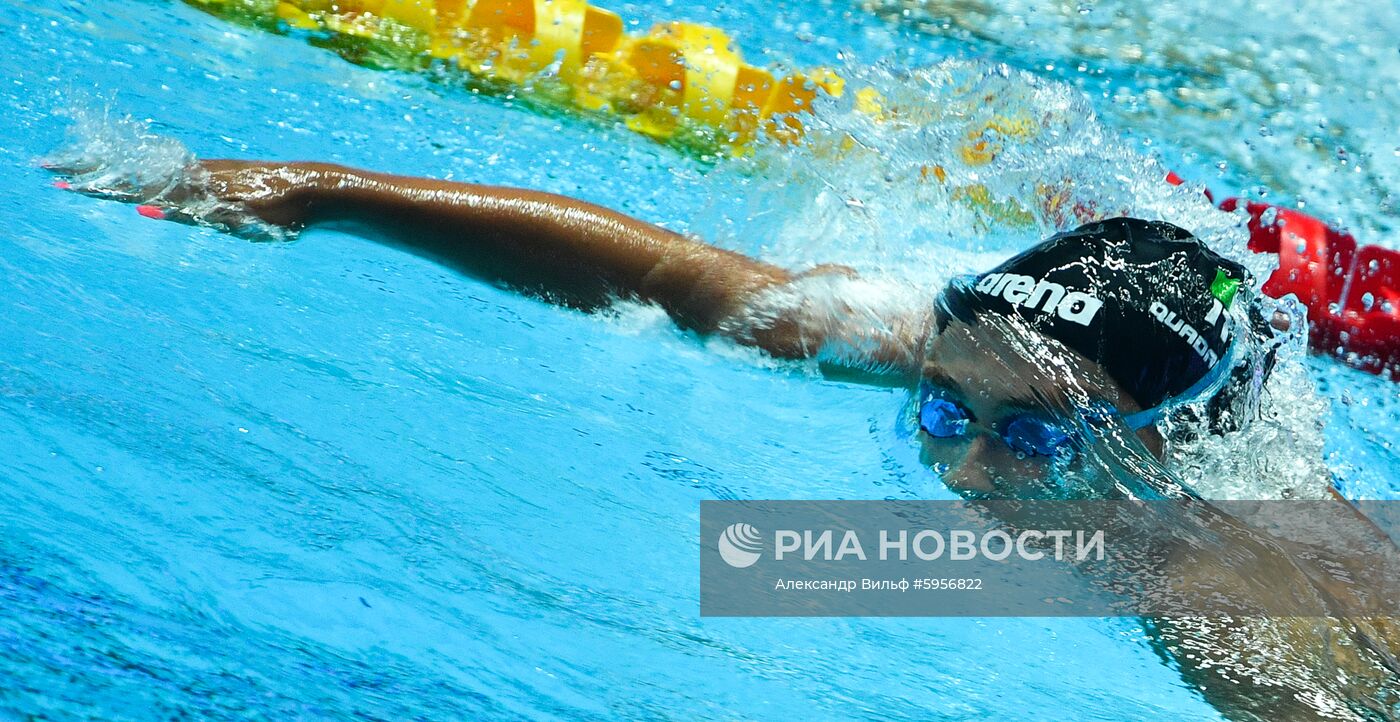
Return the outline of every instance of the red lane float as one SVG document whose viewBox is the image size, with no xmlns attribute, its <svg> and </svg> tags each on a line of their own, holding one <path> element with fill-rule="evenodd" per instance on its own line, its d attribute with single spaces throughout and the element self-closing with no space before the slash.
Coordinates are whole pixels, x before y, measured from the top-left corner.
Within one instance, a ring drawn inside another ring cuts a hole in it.
<svg viewBox="0 0 1400 722">
<path fill-rule="evenodd" d="M 1328 227 L 1317 219 L 1293 210 L 1248 201 L 1244 206 L 1249 215 L 1250 249 L 1256 252 L 1278 254 L 1280 266 L 1262 286 L 1265 293 L 1277 297 L 1293 292 L 1309 309 L 1310 343 L 1315 350 L 1339 356 L 1355 367 L 1379 374 L 1391 368 L 1391 378 L 1400 380 L 1394 369 L 1400 362 L 1400 253 L 1374 245 L 1359 247 L 1352 236 Z M 1223 210 L 1234 210 L 1239 201 L 1230 198 L 1220 205 Z"/>
<path fill-rule="evenodd" d="M 1261 287 L 1266 294 L 1277 297 L 1292 293 L 1308 308 L 1310 344 L 1315 351 L 1333 354 L 1356 368 L 1400 380 L 1400 252 L 1374 245 L 1358 247 L 1354 237 L 1327 226 L 1324 222 L 1295 210 L 1229 197 L 1219 204 L 1220 210 L 1235 211 L 1242 203 L 1249 216 L 1250 251 L 1277 254 L 1280 266 Z M 1171 172 L 1166 181 L 1179 186 L 1183 179 Z"/>
</svg>

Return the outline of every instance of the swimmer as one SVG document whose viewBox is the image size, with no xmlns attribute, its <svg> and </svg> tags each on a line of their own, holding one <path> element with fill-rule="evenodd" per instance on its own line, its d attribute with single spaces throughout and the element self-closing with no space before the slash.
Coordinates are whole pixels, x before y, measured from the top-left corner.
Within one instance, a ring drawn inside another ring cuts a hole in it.
<svg viewBox="0 0 1400 722">
<path fill-rule="evenodd" d="M 208 160 L 192 170 L 184 184 L 156 189 L 86 187 L 84 191 L 160 205 L 148 214 L 239 229 L 254 220 L 293 231 L 315 226 L 353 227 L 471 274 L 495 280 L 563 305 L 592 311 L 620 298 L 659 305 L 679 326 L 703 335 L 723 336 L 781 359 L 818 359 L 829 371 L 918 390 L 911 411 L 925 459 L 951 488 L 970 498 L 1109 498 L 1164 493 L 1088 467 L 1107 456 L 1162 458 L 1165 441 L 1157 423 L 1170 413 L 1195 413 L 1186 403 L 1203 401 L 1209 417 L 1198 426 L 1220 434 L 1247 421 L 1248 409 L 1236 397 L 1268 373 L 1268 354 L 1242 355 L 1238 348 L 1247 340 L 1264 349 L 1283 321 L 1263 322 L 1263 313 L 1237 314 L 1231 308 L 1250 291 L 1246 269 L 1212 251 L 1185 230 L 1164 222 L 1114 217 L 1060 233 L 976 277 L 959 279 L 940 290 L 928 308 L 903 310 L 900 304 L 811 299 L 814 287 L 842 288 L 861 282 L 853 268 L 827 264 L 796 273 L 588 203 L 547 193 L 391 175 L 320 163 Z M 1326 619 L 1287 622 L 1287 635 L 1320 651 L 1288 679 L 1354 678 L 1344 712 L 1356 719 L 1388 717 L 1374 699 L 1392 693 L 1400 644 L 1387 623 L 1363 629 Z M 1210 655 L 1170 652 L 1185 676 L 1233 719 L 1332 719 L 1307 698 L 1311 691 L 1238 672 L 1233 680 L 1212 675 Z M 1227 650 L 1248 649 L 1238 625 L 1186 627 L 1156 621 L 1158 648 L 1177 650 L 1196 636 L 1216 640 Z M 1310 584 L 1287 559 L 1277 567 Z M 1332 638 L 1349 634 L 1364 644 L 1334 644 Z"/>
<path fill-rule="evenodd" d="M 1217 388 L 1232 359 L 1227 351 L 1235 333 L 1228 309 L 1246 271 L 1171 224 L 1122 218 L 1092 224 L 1042 243 L 975 280 L 951 283 L 928 308 L 903 308 L 899 303 L 869 304 L 887 315 L 853 320 L 831 312 L 816 312 L 805 301 L 812 279 L 857 280 L 854 269 L 831 264 L 795 273 L 588 203 L 547 193 L 380 174 L 320 163 L 268 163 L 214 160 L 201 163 L 205 178 L 178 193 L 209 193 L 223 203 L 224 215 L 206 219 L 233 225 L 241 222 L 230 209 L 243 210 L 272 225 L 293 229 L 322 225 L 352 226 L 475 275 L 482 275 L 568 306 L 594 310 L 619 297 L 657 304 L 681 327 L 703 334 L 721 335 L 781 359 L 822 358 L 838 374 L 844 368 L 872 381 L 920 387 L 917 412 L 929 460 L 937 465 L 945 482 L 962 493 L 1024 499 L 1027 479 L 1040 479 L 1054 463 L 1072 455 L 1082 431 L 1052 418 L 1055 410 L 1089 411 L 1098 422 L 1108 413 L 1128 428 L 1152 456 L 1160 458 L 1165 443 L 1155 423 L 1173 404 L 1200 399 Z M 1060 366 L 1039 373 L 1030 367 L 1043 359 L 1024 354 L 1025 332 L 1059 360 Z M 165 194 L 170 217 L 179 218 L 182 199 Z"/>
</svg>

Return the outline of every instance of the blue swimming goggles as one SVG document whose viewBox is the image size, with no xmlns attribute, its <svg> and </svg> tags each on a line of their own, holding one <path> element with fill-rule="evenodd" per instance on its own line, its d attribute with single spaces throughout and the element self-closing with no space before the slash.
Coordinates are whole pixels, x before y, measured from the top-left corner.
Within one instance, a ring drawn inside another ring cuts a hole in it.
<svg viewBox="0 0 1400 722">
<path fill-rule="evenodd" d="M 1050 420 L 1032 412 L 1013 416 L 1000 431 L 1001 437 L 1010 448 L 1028 457 L 1045 457 L 1053 459 L 1071 459 L 1084 435 L 1072 420 Z M 918 415 L 920 427 L 931 436 L 937 438 L 952 438 L 964 435 L 972 416 L 965 407 L 946 397 L 931 384 L 924 382 L 919 387 Z M 1218 387 L 1233 364 L 1233 352 L 1194 385 L 1181 394 L 1153 408 L 1122 415 L 1123 424 L 1135 431 L 1153 425 L 1172 407 L 1207 395 Z M 1105 402 L 1079 411 L 1084 419 L 1092 427 L 1103 427 L 1118 410 Z"/>
<path fill-rule="evenodd" d="M 1027 412 L 1014 417 L 1001 428 L 1001 435 L 1006 444 L 1017 452 L 1029 457 L 1068 458 L 1074 454 L 1076 446 L 1076 435 L 1067 424 L 1057 423 Z M 923 384 L 920 388 L 918 417 L 921 428 L 933 438 L 951 438 L 963 436 L 972 417 L 965 407 L 939 394 L 931 385 Z"/>
</svg>

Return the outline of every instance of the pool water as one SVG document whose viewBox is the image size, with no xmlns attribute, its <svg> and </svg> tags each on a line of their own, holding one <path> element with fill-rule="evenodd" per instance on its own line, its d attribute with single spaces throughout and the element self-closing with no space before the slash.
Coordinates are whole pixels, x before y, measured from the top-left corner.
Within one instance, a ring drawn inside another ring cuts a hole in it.
<svg viewBox="0 0 1400 722">
<path fill-rule="evenodd" d="M 290 243 L 253 243 L 209 230 L 147 220 L 127 206 L 58 191 L 35 160 L 68 143 L 85 143 L 111 157 L 147 151 L 141 133 L 177 140 L 202 157 L 317 159 L 397 172 L 536 188 L 580 197 L 784 263 L 843 262 L 920 277 L 931 263 L 966 271 L 1030 242 L 1043 227 L 996 228 L 917 188 L 903 175 L 951 133 L 862 129 L 878 153 L 845 165 L 797 152 L 711 166 L 606 124 L 533 114 L 417 77 L 362 69 L 298 41 L 231 25 L 175 1 L 0 0 L 4 194 L 0 250 L 0 554 L 0 716 L 48 718 L 921 718 L 1203 719 L 1220 718 L 1144 642 L 1141 626 L 1128 619 L 703 619 L 698 616 L 698 501 L 719 498 L 952 498 L 911 444 L 904 391 L 853 386 L 674 330 L 658 311 L 634 306 L 594 318 L 517 296 L 358 236 L 315 230 Z M 748 57 L 807 65 L 842 62 L 870 82 L 916 95 L 936 86 L 879 62 L 922 68 L 960 57 L 953 70 L 995 85 L 1008 102 L 1044 103 L 1066 135 L 1033 145 L 995 181 L 1013 189 L 1039 168 L 1068 174 L 1097 199 L 1218 231 L 1220 248 L 1239 254 L 1244 231 L 1188 191 L 1148 185 L 1158 162 L 1068 83 L 994 66 L 1024 61 L 975 37 L 929 35 L 848 4 L 748 1 L 719 6 L 604 4 L 641 26 L 682 17 L 731 29 Z M 1282 368 L 1269 422 L 1249 444 L 1182 451 L 1182 477 L 1221 496 L 1277 496 L 1281 468 L 1328 468 L 1351 498 L 1400 497 L 1395 384 L 1320 358 L 1297 358 Z M 1202 459 L 1230 452 L 1242 471 L 1227 481 L 1192 475 Z M 1211 150 L 1179 146 L 1163 156 L 1213 168 Z M 862 121 L 836 105 L 820 121 L 839 131 Z"/>
</svg>

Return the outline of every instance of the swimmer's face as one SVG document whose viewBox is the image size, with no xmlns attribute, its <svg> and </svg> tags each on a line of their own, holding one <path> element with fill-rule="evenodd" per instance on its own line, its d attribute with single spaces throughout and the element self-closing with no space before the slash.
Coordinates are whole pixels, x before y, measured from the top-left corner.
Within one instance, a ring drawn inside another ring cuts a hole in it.
<svg viewBox="0 0 1400 722">
<path fill-rule="evenodd" d="M 930 342 L 921 374 L 924 386 L 917 403 L 922 404 L 928 392 L 949 402 L 939 406 L 945 417 L 966 416 L 955 425 L 961 432 L 938 436 L 920 428 L 924 462 L 936 468 L 950 487 L 961 494 L 1019 499 L 1073 461 L 1074 453 L 1067 445 L 1060 453 L 1028 453 L 1022 438 L 1046 438 L 1037 431 L 1077 428 L 1068 418 L 1086 402 L 1113 407 L 1125 414 L 1140 410 L 1137 404 L 1093 362 L 1047 338 L 1027 331 L 1014 332 L 983 322 L 973 326 L 953 319 Z M 1137 434 L 1154 456 L 1160 456 L 1161 438 L 1151 426 Z"/>
</svg>

